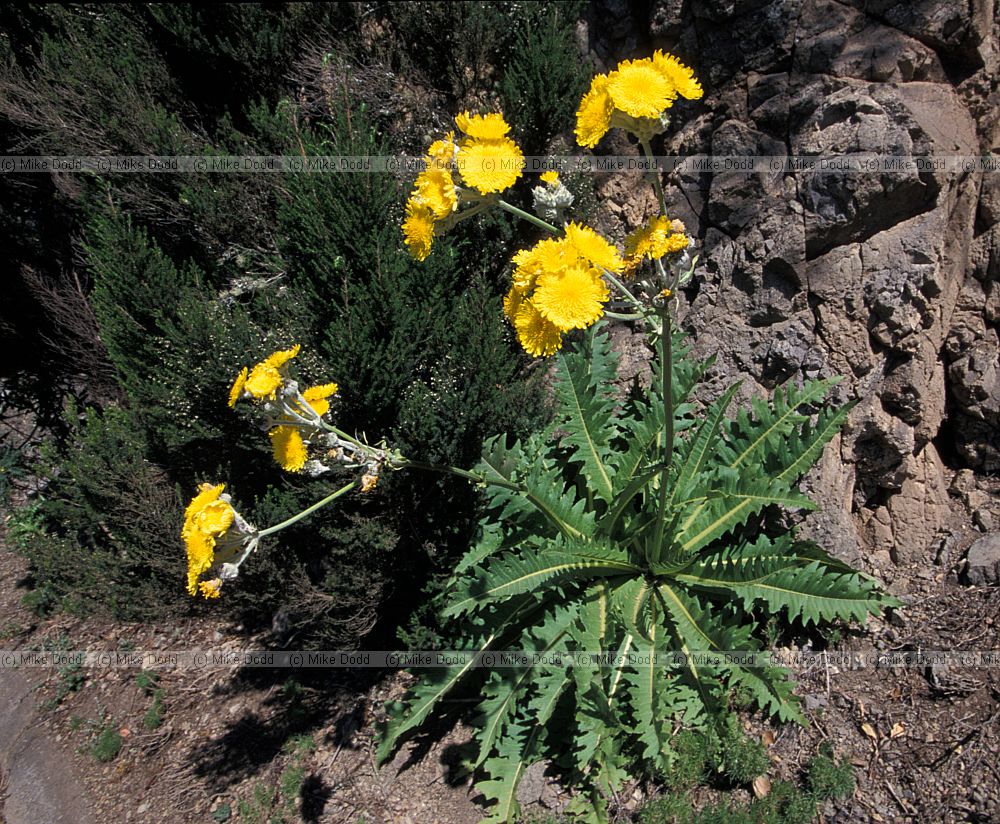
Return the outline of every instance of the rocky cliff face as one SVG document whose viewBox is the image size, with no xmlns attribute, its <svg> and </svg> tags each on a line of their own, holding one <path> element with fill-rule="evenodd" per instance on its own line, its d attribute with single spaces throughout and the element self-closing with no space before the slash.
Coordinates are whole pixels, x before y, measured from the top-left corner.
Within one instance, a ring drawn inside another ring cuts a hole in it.
<svg viewBox="0 0 1000 824">
<path fill-rule="evenodd" d="M 668 186 L 669 208 L 699 237 L 701 258 L 695 281 L 683 297 L 682 324 L 693 333 L 698 354 L 717 354 L 716 392 L 736 378 L 744 378 L 744 397 L 786 381 L 842 374 L 838 400 L 859 399 L 844 433 L 806 482 L 824 506 L 806 528 L 844 558 L 915 564 L 931 563 L 956 503 L 948 494 L 956 469 L 969 468 L 982 477 L 1000 470 L 1000 172 L 928 170 L 860 173 L 813 171 L 676 173 Z M 659 151 L 675 155 L 835 155 L 857 153 L 935 157 L 988 154 L 999 147 L 998 29 L 993 0 L 893 2 L 889 0 L 711 0 L 699 2 L 660 0 L 638 17 L 623 3 L 607 0 L 582 33 L 602 69 L 644 49 L 664 48 L 695 67 L 705 86 L 705 99 L 681 108 Z M 613 231 L 623 231 L 655 210 L 652 200 L 634 200 L 635 181 L 620 177 L 601 182 L 613 203 L 605 218 Z M 619 135 L 611 151 L 634 152 Z"/>
</svg>

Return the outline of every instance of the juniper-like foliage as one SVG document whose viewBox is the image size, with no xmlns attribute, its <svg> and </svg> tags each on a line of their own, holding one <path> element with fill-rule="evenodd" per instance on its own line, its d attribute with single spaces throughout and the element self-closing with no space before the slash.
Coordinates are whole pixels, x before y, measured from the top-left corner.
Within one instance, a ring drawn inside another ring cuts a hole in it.
<svg viewBox="0 0 1000 824">
<path fill-rule="evenodd" d="M 647 396 L 618 404 L 610 391 L 618 361 L 600 324 L 590 330 L 582 344 L 558 357 L 556 389 L 557 413 L 548 431 L 507 446 L 502 437 L 489 442 L 477 471 L 486 482 L 488 505 L 478 541 L 454 572 L 443 616 L 461 626 L 455 646 L 472 651 L 513 650 L 551 654 L 568 651 L 611 651 L 618 656 L 556 667 L 542 654 L 545 665 L 478 667 L 472 655 L 451 667 L 424 671 L 404 703 L 393 706 L 378 752 L 382 761 L 442 708 L 442 699 L 462 686 L 480 691 L 472 766 L 480 777 L 477 787 L 490 803 L 487 822 L 508 822 L 518 814 L 517 785 L 529 766 L 543 759 L 553 761 L 576 792 L 572 809 L 585 821 L 607 821 L 607 800 L 630 776 L 668 772 L 675 757 L 672 741 L 678 725 L 709 729 L 723 718 L 730 693 L 737 688 L 779 721 L 802 720 L 785 670 L 758 662 L 767 656 L 754 632 L 763 613 L 807 625 L 838 619 L 862 619 L 895 602 L 872 581 L 790 532 L 766 535 L 754 519 L 767 507 L 816 508 L 795 486 L 845 421 L 850 405 L 831 410 L 820 405 L 833 380 L 779 388 L 771 400 L 727 417 L 737 386 L 697 414 L 688 397 L 709 364 L 686 359 L 678 337 L 658 355 L 673 371 L 656 379 Z M 715 665 L 723 658 L 694 653 L 760 652 L 756 666 Z M 631 665 L 645 653 L 659 655 L 657 666 Z M 665 395 L 671 396 L 672 427 L 667 426 Z"/>
</svg>

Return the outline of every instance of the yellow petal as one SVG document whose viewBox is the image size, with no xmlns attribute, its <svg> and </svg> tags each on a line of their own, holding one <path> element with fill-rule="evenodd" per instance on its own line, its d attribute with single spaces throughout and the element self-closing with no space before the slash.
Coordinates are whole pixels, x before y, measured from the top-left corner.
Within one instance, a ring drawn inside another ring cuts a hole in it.
<svg viewBox="0 0 1000 824">
<path fill-rule="evenodd" d="M 498 193 L 510 188 L 521 175 L 524 163 L 524 156 L 517 144 L 508 138 L 503 138 L 498 140 L 464 140 L 460 145 L 458 157 L 458 167 L 461 178 L 470 187 L 482 194 Z"/>
<path fill-rule="evenodd" d="M 239 398 L 242 394 L 248 375 L 248 370 L 245 366 L 239 374 L 231 388 L 228 401 L 229 408 L 234 408 Z"/>
<path fill-rule="evenodd" d="M 623 61 L 616 70 L 608 76 L 608 92 L 616 108 L 633 117 L 655 117 L 671 106 L 677 94 L 676 89 L 663 73 L 656 68 L 651 60 L 638 60 L 634 61 Z"/>
<path fill-rule="evenodd" d="M 304 466 L 308 457 L 306 446 L 298 429 L 290 426 L 277 426 L 268 433 L 272 444 L 272 449 L 275 460 L 288 472 L 299 472 Z"/>
<path fill-rule="evenodd" d="M 406 216 L 403 225 L 404 240 L 412 256 L 419 261 L 425 260 L 430 253 L 433 241 L 435 222 L 433 212 L 426 206 L 411 199 L 407 204 Z"/>
<path fill-rule="evenodd" d="M 594 77 L 590 88 L 582 99 L 578 109 L 575 132 L 579 144 L 593 149 L 610 128 L 610 124 L 614 109 L 614 104 L 608 92 L 608 77 L 602 74 Z"/>
<path fill-rule="evenodd" d="M 491 113 L 484 115 L 472 115 L 466 111 L 456 116 L 456 124 L 460 130 L 470 137 L 479 140 L 499 140 L 505 137 L 511 129 L 501 113 Z"/>
<path fill-rule="evenodd" d="M 525 350 L 531 355 L 536 357 L 552 355 L 559 350 L 562 344 L 562 334 L 558 327 L 549 321 L 527 301 L 523 301 L 519 307 L 514 324 L 520 342 Z"/>
<path fill-rule="evenodd" d="M 563 332 L 578 328 L 586 328 L 599 320 L 603 313 L 604 307 L 610 296 L 607 286 L 595 270 L 576 265 L 556 273 L 547 273 L 540 277 L 537 288 L 532 296 L 532 304 L 547 319 Z"/>
<path fill-rule="evenodd" d="M 330 404 L 328 398 L 337 393 L 339 388 L 336 383 L 328 383 L 330 384 L 319 385 L 308 388 L 302 393 L 303 397 L 313 410 L 319 415 L 324 415 L 330 410 Z"/>
</svg>

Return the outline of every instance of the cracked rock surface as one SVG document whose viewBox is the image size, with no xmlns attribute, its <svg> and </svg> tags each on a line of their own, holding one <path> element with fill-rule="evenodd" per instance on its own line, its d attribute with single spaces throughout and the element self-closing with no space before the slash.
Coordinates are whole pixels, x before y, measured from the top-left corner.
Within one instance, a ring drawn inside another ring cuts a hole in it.
<svg viewBox="0 0 1000 824">
<path fill-rule="evenodd" d="M 718 356 L 705 401 L 737 379 L 744 380 L 738 402 L 789 381 L 844 375 L 834 400 L 859 400 L 842 435 L 805 482 L 811 494 L 826 505 L 807 522 L 806 529 L 847 560 L 887 552 L 895 563 L 931 563 L 950 516 L 949 485 L 957 469 L 990 476 L 1000 468 L 1000 175 L 978 171 L 950 171 L 930 164 L 922 170 L 846 173 L 836 170 L 676 173 L 667 181 L 668 209 L 697 237 L 701 261 L 679 309 L 682 325 L 693 334 L 696 354 Z M 937 159 L 988 154 L 1000 145 L 996 10 L 992 0 L 899 2 L 888 0 L 711 0 L 697 5 L 661 0 L 652 4 L 648 19 L 629 18 L 625 5 L 606 1 L 591 21 L 591 57 L 602 71 L 628 53 L 663 48 L 694 67 L 706 90 L 702 101 L 677 103 L 675 123 L 653 150 L 664 155 L 910 155 Z M 603 216 L 604 228 L 619 237 L 656 209 L 652 200 L 624 202 L 640 186 L 607 176 L 600 184 L 614 205 Z M 635 152 L 613 133 L 599 151 Z"/>
</svg>

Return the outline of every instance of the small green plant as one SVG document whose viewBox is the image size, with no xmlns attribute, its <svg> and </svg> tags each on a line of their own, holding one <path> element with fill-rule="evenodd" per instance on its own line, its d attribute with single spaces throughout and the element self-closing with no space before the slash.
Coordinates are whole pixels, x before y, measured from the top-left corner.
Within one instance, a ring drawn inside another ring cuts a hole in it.
<svg viewBox="0 0 1000 824">
<path fill-rule="evenodd" d="M 311 735 L 300 735 L 289 740 L 284 746 L 285 752 L 291 755 L 291 761 L 283 770 L 279 778 L 279 790 L 283 804 L 283 811 L 286 817 L 290 819 L 295 816 L 295 804 L 300 795 L 306 772 L 304 763 L 306 758 L 315 750 L 316 744 Z"/>
<path fill-rule="evenodd" d="M 264 824 L 273 810 L 277 796 L 277 790 L 262 783 L 254 785 L 251 798 L 239 800 L 237 807 L 241 824 Z"/>
<path fill-rule="evenodd" d="M 83 671 L 83 661 L 81 655 L 66 655 L 56 669 L 57 680 L 53 696 L 42 703 L 42 709 L 51 710 L 58 706 L 71 694 L 79 690 L 85 683 L 86 677 Z M 72 645 L 71 640 L 65 632 L 61 632 L 56 638 L 46 638 L 42 644 L 42 649 L 48 652 L 57 653 L 68 653 Z"/>
<path fill-rule="evenodd" d="M 744 785 L 750 784 L 756 777 L 763 775 L 768 771 L 770 764 L 765 747 L 758 741 L 749 738 L 740 730 L 735 716 L 728 716 L 726 730 L 719 747 L 719 771 L 735 784 Z"/>
<path fill-rule="evenodd" d="M 814 795 L 821 800 L 845 797 L 851 794 L 855 787 L 855 780 L 849 763 L 845 761 L 838 763 L 833 760 L 831 752 L 827 751 L 816 756 L 808 763 L 806 772 L 808 784 Z"/>
<path fill-rule="evenodd" d="M 6 537 L 10 545 L 22 552 L 33 538 L 44 533 L 44 518 L 41 508 L 41 503 L 37 501 L 17 509 L 9 516 L 6 526 Z"/>
<path fill-rule="evenodd" d="M 0 640 L 8 640 L 16 637 L 22 634 L 26 629 L 24 625 L 17 621 L 9 621 L 0 628 Z"/>
<path fill-rule="evenodd" d="M 212 813 L 212 819 L 219 824 L 222 824 L 230 819 L 232 815 L 232 807 L 228 804 L 220 804 Z"/>
<path fill-rule="evenodd" d="M 35 615 L 39 617 L 45 617 L 53 613 L 58 605 L 58 598 L 49 587 L 43 584 L 37 588 L 25 594 L 21 600 L 21 604 Z"/>
<path fill-rule="evenodd" d="M 277 787 L 270 787 L 262 783 L 255 784 L 251 799 L 241 800 L 238 804 L 240 819 L 245 824 L 283 824 L 297 820 L 296 802 L 300 795 L 306 775 L 305 760 L 316 748 L 315 740 L 310 735 L 299 735 L 291 738 L 284 743 L 283 750 L 289 757 L 289 761 L 279 775 Z"/>
<path fill-rule="evenodd" d="M 653 799 L 644 804 L 640 810 L 637 818 L 638 824 L 686 824 L 690 819 L 692 812 L 690 801 L 683 794 L 669 793 Z"/>
<path fill-rule="evenodd" d="M 158 673 L 148 670 L 140 670 L 135 679 L 136 686 L 148 696 L 152 696 L 152 702 L 144 714 L 142 721 L 144 727 L 148 730 L 155 730 L 162 724 L 164 713 L 163 699 L 166 693 L 164 689 L 158 686 L 160 678 Z"/>
<path fill-rule="evenodd" d="M 835 763 L 830 753 L 821 753 L 810 760 L 805 772 L 805 786 L 801 787 L 787 781 L 775 782 L 767 796 L 748 805 L 712 805 L 696 810 L 686 793 L 675 791 L 658 797 L 646 803 L 638 813 L 637 824 L 808 824 L 814 820 L 818 804 L 827 800 L 847 796 L 854 788 L 854 778 L 848 763 Z"/>
<path fill-rule="evenodd" d="M 162 724 L 164 713 L 163 698 L 166 692 L 162 689 L 157 689 L 153 691 L 153 699 L 151 704 L 145 713 L 142 720 L 143 726 L 148 730 L 155 730 Z"/>
<path fill-rule="evenodd" d="M 135 681 L 137 687 L 148 695 L 152 693 L 156 688 L 159 682 L 159 674 L 154 671 L 144 669 L 139 671 L 136 676 Z"/>
<path fill-rule="evenodd" d="M 114 760 L 122 749 L 124 741 L 120 733 L 112 724 L 108 723 L 100 729 L 90 749 L 92 756 L 98 761 L 104 763 Z"/>
</svg>

